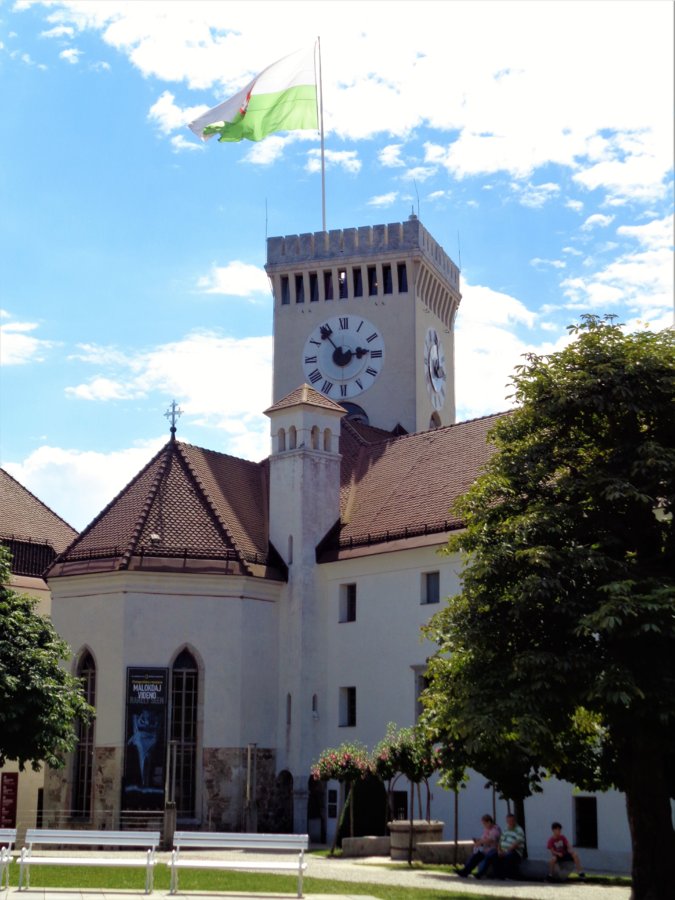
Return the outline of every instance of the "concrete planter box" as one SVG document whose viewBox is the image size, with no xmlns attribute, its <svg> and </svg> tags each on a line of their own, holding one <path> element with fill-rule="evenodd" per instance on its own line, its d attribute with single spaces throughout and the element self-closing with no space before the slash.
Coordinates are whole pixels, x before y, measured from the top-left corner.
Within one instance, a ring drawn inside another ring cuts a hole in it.
<svg viewBox="0 0 675 900">
<path fill-rule="evenodd" d="M 388 823 L 390 834 L 390 854 L 392 860 L 407 860 L 410 835 L 410 820 L 396 820 Z M 417 845 L 423 842 L 428 843 L 437 842 L 442 839 L 444 823 L 433 819 L 430 823 L 426 820 L 413 820 L 413 849 L 412 858 L 416 860 L 420 858 L 417 849 Z"/>
<path fill-rule="evenodd" d="M 390 852 L 390 838 L 387 836 L 362 836 L 358 837 L 342 838 L 342 853 L 343 857 L 389 856 Z"/>
<path fill-rule="evenodd" d="M 456 846 L 454 841 L 440 841 L 428 842 L 424 841 L 417 844 L 418 857 L 421 862 L 429 864 L 444 865 L 464 864 L 472 854 L 474 845 L 472 840 L 458 841 Z"/>
</svg>

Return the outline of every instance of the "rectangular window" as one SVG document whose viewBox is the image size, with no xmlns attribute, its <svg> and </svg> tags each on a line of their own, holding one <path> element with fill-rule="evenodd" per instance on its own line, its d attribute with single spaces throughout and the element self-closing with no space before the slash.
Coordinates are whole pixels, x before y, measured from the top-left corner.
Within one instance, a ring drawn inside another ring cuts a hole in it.
<svg viewBox="0 0 675 900">
<path fill-rule="evenodd" d="M 368 286 L 368 292 L 369 296 L 374 296 L 378 294 L 377 271 L 376 266 L 370 266 L 367 268 Z"/>
<path fill-rule="evenodd" d="M 422 573 L 422 597 L 421 602 L 424 604 L 436 604 L 440 602 L 440 572 L 432 572 Z"/>
<path fill-rule="evenodd" d="M 295 293 L 296 303 L 304 303 L 305 298 L 304 295 L 304 279 L 302 274 L 295 274 Z"/>
<path fill-rule="evenodd" d="M 326 301 L 334 299 L 333 286 L 333 280 L 332 271 L 328 270 L 323 272 L 324 282 L 324 293 Z"/>
<path fill-rule="evenodd" d="M 347 274 L 346 269 L 342 268 L 338 270 L 339 295 L 339 299 L 348 299 L 348 291 Z"/>
<path fill-rule="evenodd" d="M 289 279 L 288 275 L 281 275 L 281 305 L 290 305 L 290 292 Z"/>
<path fill-rule="evenodd" d="M 594 797 L 574 797 L 574 807 L 575 829 L 574 846 L 582 848 L 598 848 L 597 817 L 597 799 Z"/>
<path fill-rule="evenodd" d="M 340 598 L 339 623 L 352 622 L 356 620 L 356 584 L 344 584 L 340 586 Z"/>
<path fill-rule="evenodd" d="M 341 687 L 339 690 L 339 727 L 356 727 L 356 687 L 351 686 L 349 687 Z"/>
<path fill-rule="evenodd" d="M 362 271 L 359 265 L 353 269 L 353 275 L 354 297 L 361 297 L 363 293 Z"/>
<path fill-rule="evenodd" d="M 401 262 L 397 264 L 398 288 L 399 293 L 405 293 L 408 291 L 407 272 L 407 267 L 405 262 Z"/>
<path fill-rule="evenodd" d="M 309 272 L 310 302 L 316 302 L 319 300 L 318 279 L 316 272 Z"/>
<path fill-rule="evenodd" d="M 328 791 L 327 804 L 327 812 L 328 818 L 337 818 L 338 808 L 338 793 L 337 789 L 330 788 Z"/>
<path fill-rule="evenodd" d="M 383 294 L 392 294 L 393 292 L 392 269 L 390 264 L 384 264 L 382 268 L 383 280 Z"/>
</svg>

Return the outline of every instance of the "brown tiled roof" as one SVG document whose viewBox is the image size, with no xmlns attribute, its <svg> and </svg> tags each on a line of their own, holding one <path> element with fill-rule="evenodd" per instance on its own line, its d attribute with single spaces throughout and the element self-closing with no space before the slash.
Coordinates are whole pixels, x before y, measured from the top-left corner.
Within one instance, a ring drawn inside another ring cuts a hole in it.
<svg viewBox="0 0 675 900">
<path fill-rule="evenodd" d="M 270 412 L 303 404 L 307 404 L 337 411 L 344 413 L 344 408 L 326 396 L 315 390 L 309 385 L 305 383 L 265 410 L 265 414 L 269 414 Z"/>
<path fill-rule="evenodd" d="M 180 566 L 191 570 L 241 573 L 276 578 L 283 577 L 283 565 L 269 545 L 267 523 L 267 466 L 170 440 L 54 563 L 49 575 L 133 568 L 174 569 Z"/>
<path fill-rule="evenodd" d="M 0 539 L 24 542 L 42 543 L 50 545 L 57 553 L 63 551 L 77 535 L 77 531 L 61 518 L 4 470 L 0 468 Z"/>
<path fill-rule="evenodd" d="M 343 423 L 341 436 L 342 466 L 341 501 L 341 527 L 332 534 L 326 545 L 354 546 L 450 530 L 462 524 L 449 510 L 455 500 L 467 490 L 492 454 L 486 435 L 503 414 L 497 414 L 434 430 L 371 442 L 366 441 L 363 428 L 356 429 L 351 422 Z"/>
</svg>

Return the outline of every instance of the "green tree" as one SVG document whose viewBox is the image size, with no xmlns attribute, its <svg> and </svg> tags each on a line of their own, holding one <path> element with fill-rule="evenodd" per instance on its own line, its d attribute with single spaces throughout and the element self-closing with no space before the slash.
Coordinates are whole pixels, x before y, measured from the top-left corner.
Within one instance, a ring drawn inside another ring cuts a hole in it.
<svg viewBox="0 0 675 900">
<path fill-rule="evenodd" d="M 75 727 L 77 720 L 88 721 L 94 712 L 84 699 L 79 680 L 69 674 L 60 664 L 70 657 L 69 647 L 58 636 L 49 620 L 35 612 L 36 600 L 28 596 L 19 594 L 9 587 L 10 557 L 6 548 L 0 546 L 0 766 L 7 760 L 16 760 L 23 771 L 27 762 L 37 771 L 42 762 L 54 768 L 62 767 L 66 753 L 74 748 L 77 742 Z"/>
<path fill-rule="evenodd" d="M 675 502 L 675 331 L 624 333 L 611 317 L 587 317 L 570 329 L 576 339 L 562 351 L 545 357 L 530 354 L 513 378 L 517 408 L 499 422 L 490 435 L 497 449 L 485 471 L 457 506 L 467 527 L 447 548 L 467 552 L 461 593 L 434 617 L 427 631 L 440 647 L 430 666 L 426 716 L 437 733 L 461 741 L 473 767 L 484 774 L 490 758 L 509 762 L 524 792 L 538 788 L 544 769 L 585 789 L 617 788 L 625 793 L 633 851 L 633 897 L 637 900 L 659 900 L 671 894 L 675 841 L 669 799 L 673 793 L 675 750 L 675 538 L 672 515 Z"/>
</svg>

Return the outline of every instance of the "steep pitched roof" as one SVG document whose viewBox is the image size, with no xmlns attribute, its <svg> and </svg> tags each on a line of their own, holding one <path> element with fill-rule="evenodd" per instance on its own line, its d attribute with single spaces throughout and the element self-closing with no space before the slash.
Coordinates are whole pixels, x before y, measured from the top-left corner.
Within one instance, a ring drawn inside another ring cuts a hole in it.
<svg viewBox="0 0 675 900">
<path fill-rule="evenodd" d="M 471 485 L 493 452 L 487 438 L 488 432 L 503 414 L 496 414 L 430 431 L 372 441 L 372 429 L 367 430 L 348 421 L 343 423 L 341 438 L 342 465 L 341 482 L 341 523 L 324 542 L 320 552 L 343 547 L 371 544 L 424 534 L 444 532 L 461 526 L 459 519 L 450 512 L 450 507 Z"/>
<path fill-rule="evenodd" d="M 77 535 L 77 531 L 73 528 L 3 469 L 0 469 L 0 507 L 2 511 L 0 522 L 0 539 L 48 544 L 57 552 L 64 550 Z"/>
<path fill-rule="evenodd" d="M 285 576 L 284 565 L 269 545 L 267 523 L 267 466 L 170 440 L 53 564 L 49 575 L 135 568 L 172 569 L 250 574 L 277 579 Z"/>
</svg>

